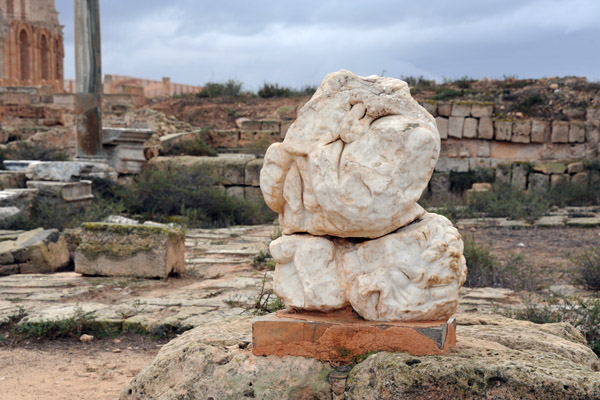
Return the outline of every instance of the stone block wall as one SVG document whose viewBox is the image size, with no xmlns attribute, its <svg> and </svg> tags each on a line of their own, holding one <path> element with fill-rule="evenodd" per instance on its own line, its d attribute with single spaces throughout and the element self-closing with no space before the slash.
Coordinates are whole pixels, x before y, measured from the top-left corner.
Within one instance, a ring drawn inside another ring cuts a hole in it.
<svg viewBox="0 0 600 400">
<path fill-rule="evenodd" d="M 286 133 L 293 121 L 287 120 L 253 120 L 245 118 L 241 118 L 236 121 L 237 129 L 225 130 L 212 130 L 208 132 L 208 144 L 217 149 L 224 151 L 241 151 L 245 150 L 263 153 L 270 144 L 281 141 L 285 138 Z"/>
</svg>

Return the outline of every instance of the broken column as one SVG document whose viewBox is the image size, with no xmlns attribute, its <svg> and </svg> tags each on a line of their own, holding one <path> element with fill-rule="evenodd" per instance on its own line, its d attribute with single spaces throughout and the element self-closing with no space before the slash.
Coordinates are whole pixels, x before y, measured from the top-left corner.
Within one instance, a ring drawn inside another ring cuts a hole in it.
<svg viewBox="0 0 600 400">
<path fill-rule="evenodd" d="M 395 79 L 372 76 L 364 78 L 343 70 L 327 76 L 311 100 L 299 111 L 298 118 L 290 128 L 283 143 L 272 144 L 266 153 L 260 181 L 266 204 L 278 213 L 283 236 L 270 244 L 270 251 L 277 263 L 274 278 L 274 290 L 289 309 L 275 316 L 256 320 L 253 326 L 254 354 L 300 355 L 335 361 L 346 361 L 359 354 L 371 351 L 407 351 L 413 354 L 441 354 L 455 342 L 454 318 L 460 290 L 466 277 L 463 243 L 458 232 L 445 217 L 426 212 L 417 202 L 431 177 L 440 152 L 440 138 L 434 120 L 411 96 L 407 84 Z M 304 334 L 309 327 L 316 331 L 309 337 Z"/>
<path fill-rule="evenodd" d="M 76 104 L 77 158 L 83 160 L 103 160 L 102 151 L 102 85 L 101 62 L 99 0 L 75 0 L 75 42 L 76 76 Z"/>
</svg>

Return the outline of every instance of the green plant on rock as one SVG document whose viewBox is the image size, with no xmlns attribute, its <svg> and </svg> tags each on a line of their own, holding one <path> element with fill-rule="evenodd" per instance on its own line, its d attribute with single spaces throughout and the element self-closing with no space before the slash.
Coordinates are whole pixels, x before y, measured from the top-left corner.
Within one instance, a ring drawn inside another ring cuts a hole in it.
<svg viewBox="0 0 600 400">
<path fill-rule="evenodd" d="M 265 289 L 265 285 L 267 278 L 267 274 L 265 271 L 262 281 L 262 286 L 259 295 L 255 298 L 254 303 L 248 310 L 257 315 L 262 315 L 275 312 L 286 308 L 284 302 L 274 293 L 272 289 Z"/>
<path fill-rule="evenodd" d="M 275 260 L 272 257 L 268 249 L 264 251 L 261 250 L 252 260 L 252 263 L 255 268 L 261 270 L 268 270 L 272 271 L 275 270 L 276 264 Z"/>
</svg>

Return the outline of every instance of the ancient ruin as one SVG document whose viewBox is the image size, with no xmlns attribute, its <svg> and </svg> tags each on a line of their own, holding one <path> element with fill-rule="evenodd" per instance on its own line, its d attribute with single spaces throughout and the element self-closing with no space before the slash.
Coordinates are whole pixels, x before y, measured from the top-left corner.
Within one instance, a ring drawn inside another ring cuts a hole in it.
<svg viewBox="0 0 600 400">
<path fill-rule="evenodd" d="M 34 2 L 11 0 L 0 0 L 0 86 L 50 86 L 61 92 L 63 85 L 63 60 L 64 56 L 62 27 L 58 21 L 58 16 L 54 6 L 54 0 L 38 0 Z"/>
<path fill-rule="evenodd" d="M 441 321 L 445 324 L 457 309 L 460 289 L 465 280 L 466 270 L 462 241 L 458 232 L 445 217 L 426 212 L 417 203 L 433 172 L 440 149 L 440 138 L 433 119 L 411 96 L 406 82 L 374 76 L 363 78 L 343 70 L 327 76 L 311 100 L 300 110 L 283 143 L 272 144 L 266 154 L 260 182 L 266 203 L 278 213 L 283 236 L 270 244 L 270 251 L 277 263 L 274 278 L 275 291 L 292 310 L 335 312 L 349 306 L 364 319 L 372 321 Z M 261 347 L 255 339 L 255 354 L 283 353 L 286 345 L 298 345 L 302 340 L 278 336 L 275 328 L 262 329 L 270 322 L 258 320 L 254 326 L 254 337 L 259 341 L 270 334 L 270 342 Z M 424 349 L 418 339 L 397 344 L 397 349 L 423 354 L 433 350 Z M 454 332 L 443 327 L 445 337 L 435 350 L 443 350 Z M 367 342 L 352 351 L 367 351 L 376 349 L 377 344 Z M 353 324 L 351 338 L 356 341 L 361 327 Z M 311 353 L 288 350 L 288 354 L 307 355 Z M 313 356 L 323 358 L 323 350 L 316 350 Z M 392 338 L 388 325 L 380 329 Z M 322 338 L 316 335 L 314 342 L 321 347 Z M 380 345 L 392 350 L 389 341 Z"/>
</svg>

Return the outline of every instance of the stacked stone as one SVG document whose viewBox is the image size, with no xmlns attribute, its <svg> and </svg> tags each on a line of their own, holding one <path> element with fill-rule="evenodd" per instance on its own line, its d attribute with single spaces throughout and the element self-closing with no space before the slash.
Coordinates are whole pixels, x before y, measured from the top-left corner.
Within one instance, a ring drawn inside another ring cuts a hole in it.
<svg viewBox="0 0 600 400">
<path fill-rule="evenodd" d="M 277 263 L 275 274 L 275 291 L 287 306 L 295 309 L 329 311 L 350 306 L 365 319 L 388 321 L 446 320 L 456 311 L 459 291 L 467 275 L 460 234 L 445 217 L 427 212 L 416 203 L 427 185 L 436 164 L 440 149 L 440 138 L 433 117 L 411 97 L 406 82 L 374 76 L 363 78 L 343 70 L 327 76 L 313 97 L 299 112 L 284 141 L 270 146 L 265 156 L 260 182 L 265 201 L 279 216 L 283 236 L 270 244 L 270 251 Z"/>
</svg>

